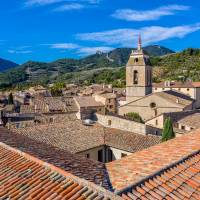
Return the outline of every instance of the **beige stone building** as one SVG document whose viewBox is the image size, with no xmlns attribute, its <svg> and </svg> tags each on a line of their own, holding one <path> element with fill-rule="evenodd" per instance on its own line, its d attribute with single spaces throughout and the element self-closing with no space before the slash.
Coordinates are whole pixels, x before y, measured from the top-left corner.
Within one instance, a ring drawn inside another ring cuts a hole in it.
<svg viewBox="0 0 200 200">
<path fill-rule="evenodd" d="M 147 121 L 158 116 L 163 113 L 174 112 L 178 112 L 182 111 L 191 110 L 195 108 L 194 99 L 187 95 L 179 91 L 171 90 L 164 90 L 156 93 L 152 93 L 152 69 L 150 65 L 149 57 L 145 55 L 141 47 L 141 39 L 139 39 L 138 48 L 137 50 L 132 52 L 129 60 L 126 67 L 126 79 L 127 83 L 126 90 L 126 104 L 119 106 L 118 111 L 118 115 L 124 115 L 131 112 L 139 113 L 139 115 L 144 119 L 142 120 Z"/>
<path fill-rule="evenodd" d="M 195 100 L 195 106 L 196 108 L 200 108 L 200 82 L 193 82 L 189 81 L 185 82 L 169 81 L 165 81 L 167 82 L 155 83 L 153 85 L 153 93 L 165 91 L 170 90 L 174 90 L 189 96 Z"/>
<path fill-rule="evenodd" d="M 94 97 L 90 96 L 83 96 L 79 97 L 74 97 L 74 100 L 78 108 L 77 117 L 79 119 L 88 119 L 92 117 L 95 112 L 96 114 L 96 112 L 101 114 L 105 114 L 105 107 L 103 103 L 96 101 Z"/>
<path fill-rule="evenodd" d="M 156 93 L 148 95 L 142 98 L 124 105 L 120 107 L 119 112 L 120 115 L 123 115 L 129 112 L 134 112 L 138 113 L 142 117 L 144 121 L 146 121 L 159 115 L 163 113 L 172 112 L 177 112 L 181 111 L 192 110 L 193 108 L 193 99 L 185 95 L 181 95 L 178 93 L 174 91 L 163 91 L 165 92 Z"/>
<path fill-rule="evenodd" d="M 112 93 L 102 92 L 98 93 L 93 95 L 93 96 L 95 99 L 95 101 L 100 102 L 105 106 L 105 111 L 106 113 L 110 113 L 115 114 L 117 111 L 117 102 L 116 98 L 117 98 L 116 94 Z"/>
</svg>

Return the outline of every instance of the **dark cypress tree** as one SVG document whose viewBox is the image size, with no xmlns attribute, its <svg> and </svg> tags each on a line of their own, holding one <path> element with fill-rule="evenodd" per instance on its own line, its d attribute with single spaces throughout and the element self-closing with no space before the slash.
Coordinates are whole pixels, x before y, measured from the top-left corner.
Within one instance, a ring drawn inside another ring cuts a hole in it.
<svg viewBox="0 0 200 200">
<path fill-rule="evenodd" d="M 8 104 L 10 105 L 14 104 L 13 96 L 11 92 L 8 97 Z"/>
<path fill-rule="evenodd" d="M 165 120 L 164 127 L 162 134 L 162 139 L 163 143 L 165 141 L 167 141 L 171 139 L 175 138 L 175 133 L 173 129 L 173 123 L 170 117 L 169 117 Z"/>
</svg>

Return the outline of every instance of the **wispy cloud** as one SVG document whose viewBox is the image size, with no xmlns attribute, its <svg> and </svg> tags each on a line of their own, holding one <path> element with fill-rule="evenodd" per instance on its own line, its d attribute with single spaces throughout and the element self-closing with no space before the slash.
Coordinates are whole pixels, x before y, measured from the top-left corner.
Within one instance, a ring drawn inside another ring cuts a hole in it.
<svg viewBox="0 0 200 200">
<path fill-rule="evenodd" d="M 55 49 L 62 50 L 63 53 L 67 51 L 65 50 L 72 50 L 76 53 L 82 56 L 89 55 L 96 53 L 97 51 L 106 52 L 110 51 L 114 48 L 107 46 L 102 46 L 94 47 L 82 46 L 78 44 L 70 43 L 56 43 L 54 44 L 41 44 L 47 46 L 48 46 L 52 49 Z"/>
<path fill-rule="evenodd" d="M 70 43 L 55 43 L 53 44 L 42 44 L 40 45 L 48 46 L 52 49 L 76 49 L 80 47 L 78 44 Z"/>
<path fill-rule="evenodd" d="M 8 53 L 13 54 L 29 54 L 33 52 L 29 50 L 28 50 L 8 50 Z"/>
<path fill-rule="evenodd" d="M 197 24 L 181 26 L 169 27 L 154 26 L 139 28 L 141 29 L 116 29 L 108 31 L 91 33 L 85 33 L 76 35 L 77 39 L 88 41 L 91 41 L 102 42 L 107 45 L 133 46 L 134 44 L 137 40 L 139 34 L 142 34 L 143 42 L 146 44 L 153 43 L 165 40 L 171 38 L 182 38 L 188 34 L 200 30 L 200 23 Z"/>
<path fill-rule="evenodd" d="M 68 3 L 68 5 L 74 5 L 72 4 L 76 5 L 75 4 L 79 5 L 77 4 L 81 5 L 82 3 L 86 4 L 90 4 L 94 5 L 95 4 L 99 4 L 101 0 L 26 0 L 24 4 L 26 8 L 27 7 L 40 6 L 45 6 L 54 4 L 63 3 Z"/>
<path fill-rule="evenodd" d="M 53 4 L 63 2 L 67 0 L 28 0 L 25 2 L 25 6 L 29 7 L 34 6 L 41 6 Z"/>
<path fill-rule="evenodd" d="M 190 8 L 189 6 L 181 5 L 167 5 L 169 6 L 164 6 L 151 10 L 140 11 L 136 10 L 128 9 L 122 9 L 116 10 L 114 14 L 112 14 L 112 17 L 128 21 L 143 21 L 152 20 L 156 20 L 164 16 L 174 15 L 177 11 L 182 11 L 189 10 Z"/>
<path fill-rule="evenodd" d="M 53 10 L 53 11 L 58 12 L 60 12 L 72 10 L 79 10 L 85 8 L 85 6 L 81 4 L 77 3 L 73 3 L 71 4 L 65 4 L 58 7 Z"/>
</svg>

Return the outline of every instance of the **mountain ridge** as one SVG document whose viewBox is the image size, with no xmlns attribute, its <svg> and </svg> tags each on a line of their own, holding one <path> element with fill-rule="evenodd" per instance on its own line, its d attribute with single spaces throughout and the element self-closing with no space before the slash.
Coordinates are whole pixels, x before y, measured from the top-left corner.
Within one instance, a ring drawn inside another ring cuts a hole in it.
<svg viewBox="0 0 200 200">
<path fill-rule="evenodd" d="M 6 59 L 0 58 L 0 72 L 7 70 L 14 67 L 18 66 L 19 65 L 15 63 Z"/>
</svg>

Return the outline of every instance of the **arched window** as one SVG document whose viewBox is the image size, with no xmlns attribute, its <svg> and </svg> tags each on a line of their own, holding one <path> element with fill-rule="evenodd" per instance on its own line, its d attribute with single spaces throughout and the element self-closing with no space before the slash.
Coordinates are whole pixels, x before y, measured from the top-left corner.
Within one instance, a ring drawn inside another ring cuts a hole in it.
<svg viewBox="0 0 200 200">
<path fill-rule="evenodd" d="M 136 63 L 140 60 L 137 58 L 135 58 L 134 61 Z"/>
<path fill-rule="evenodd" d="M 133 75 L 133 82 L 134 84 L 138 84 L 138 71 L 136 70 L 134 70 Z"/>
</svg>

